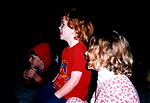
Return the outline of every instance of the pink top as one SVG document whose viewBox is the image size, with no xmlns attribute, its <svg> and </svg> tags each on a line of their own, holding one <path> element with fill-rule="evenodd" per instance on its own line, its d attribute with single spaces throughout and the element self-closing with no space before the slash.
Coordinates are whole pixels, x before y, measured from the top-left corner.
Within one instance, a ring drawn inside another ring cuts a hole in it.
<svg viewBox="0 0 150 103">
<path fill-rule="evenodd" d="M 139 97 L 137 92 L 135 88 L 127 76 L 121 75 L 114 75 L 114 76 L 102 82 L 97 82 L 98 84 L 97 83 L 97 88 L 93 95 L 90 103 L 140 103 Z"/>
</svg>

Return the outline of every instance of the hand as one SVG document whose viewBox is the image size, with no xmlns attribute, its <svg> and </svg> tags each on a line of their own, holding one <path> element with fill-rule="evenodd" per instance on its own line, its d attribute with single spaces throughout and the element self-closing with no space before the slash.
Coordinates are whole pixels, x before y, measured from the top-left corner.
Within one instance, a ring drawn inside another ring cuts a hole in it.
<svg viewBox="0 0 150 103">
<path fill-rule="evenodd" d="M 35 68 L 33 68 L 29 70 L 28 73 L 28 77 L 33 78 L 31 79 L 36 79 L 39 75 L 38 76 L 37 72 Z"/>
<path fill-rule="evenodd" d="M 30 79 L 28 75 L 29 70 L 25 70 L 24 72 L 23 70 L 23 75 L 24 79 L 29 80 Z"/>
</svg>

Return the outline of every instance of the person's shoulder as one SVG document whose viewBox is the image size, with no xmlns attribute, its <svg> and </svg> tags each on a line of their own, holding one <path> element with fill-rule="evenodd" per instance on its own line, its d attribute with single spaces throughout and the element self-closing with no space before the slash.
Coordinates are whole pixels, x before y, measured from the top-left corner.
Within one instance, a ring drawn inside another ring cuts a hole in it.
<svg viewBox="0 0 150 103">
<path fill-rule="evenodd" d="M 76 47 L 77 48 L 83 49 L 87 49 L 86 45 L 84 43 L 80 42 L 79 42 Z"/>
<path fill-rule="evenodd" d="M 79 43 L 76 47 L 75 49 L 79 52 L 79 51 L 84 52 L 88 49 L 87 48 L 85 44 L 83 43 Z"/>
<path fill-rule="evenodd" d="M 81 53 L 81 55 L 85 53 L 87 49 L 87 48 L 83 43 L 79 43 L 74 49 L 72 53 L 75 55 L 76 53 L 76 55 L 80 55 Z"/>
</svg>

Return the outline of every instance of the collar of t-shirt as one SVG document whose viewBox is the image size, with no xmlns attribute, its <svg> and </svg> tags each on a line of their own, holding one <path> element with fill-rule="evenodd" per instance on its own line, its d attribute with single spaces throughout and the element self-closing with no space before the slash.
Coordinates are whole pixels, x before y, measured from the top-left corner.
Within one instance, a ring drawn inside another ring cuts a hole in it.
<svg viewBox="0 0 150 103">
<path fill-rule="evenodd" d="M 102 70 L 98 72 L 98 78 L 97 82 L 100 83 L 114 76 L 115 76 L 114 73 L 115 72 L 111 72 L 105 68 L 105 69 Z"/>
</svg>

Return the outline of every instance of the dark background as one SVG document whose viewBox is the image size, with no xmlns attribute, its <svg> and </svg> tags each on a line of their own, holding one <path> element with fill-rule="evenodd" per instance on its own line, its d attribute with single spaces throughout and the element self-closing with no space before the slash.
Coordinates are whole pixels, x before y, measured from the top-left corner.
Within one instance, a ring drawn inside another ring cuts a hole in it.
<svg viewBox="0 0 150 103">
<path fill-rule="evenodd" d="M 28 61 L 27 56 L 27 50 L 32 47 L 38 43 L 43 41 L 48 42 L 51 46 L 54 55 L 61 55 L 61 51 L 67 44 L 59 39 L 59 31 L 58 27 L 60 26 L 60 14 L 66 9 L 70 7 L 77 7 L 84 8 L 91 16 L 95 29 L 95 33 L 105 29 L 110 29 L 118 31 L 121 35 L 125 36 L 128 41 L 129 41 L 134 58 L 134 67 L 132 80 L 135 85 L 141 83 L 145 80 L 147 71 L 149 70 L 149 63 L 150 53 L 149 46 L 150 42 L 149 37 L 150 32 L 149 31 L 150 1 L 148 0 L 138 0 L 140 1 L 132 0 L 128 1 L 124 0 L 117 1 L 113 0 L 69 0 L 66 1 L 62 0 L 46 0 L 48 1 L 40 0 L 42 1 L 34 0 L 1 0 L 0 3 L 0 37 L 1 71 L 1 81 L 8 82 L 9 84 L 9 79 L 12 73 L 17 72 L 21 77 L 23 69 L 27 67 L 26 65 Z"/>
</svg>

